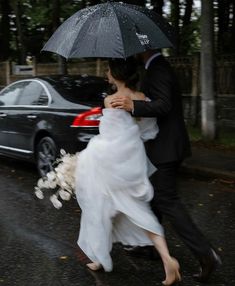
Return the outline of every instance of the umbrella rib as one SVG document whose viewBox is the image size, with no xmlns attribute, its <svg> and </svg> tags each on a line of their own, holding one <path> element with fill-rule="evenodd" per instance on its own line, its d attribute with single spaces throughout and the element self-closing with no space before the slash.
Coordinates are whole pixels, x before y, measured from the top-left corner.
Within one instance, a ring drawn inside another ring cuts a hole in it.
<svg viewBox="0 0 235 286">
<path fill-rule="evenodd" d="M 90 16 L 92 15 L 93 17 L 94 15 L 97 11 L 99 12 L 98 8 L 97 10 L 96 8 L 91 14 L 91 15 L 90 14 L 88 18 L 87 16 L 87 18 L 83 24 L 78 34 L 77 35 L 76 39 L 75 39 L 73 44 L 71 48 L 71 52 L 73 49 L 77 39 L 81 33 L 82 32 L 83 32 L 85 24 L 86 24 L 89 19 L 90 21 Z"/>
<path fill-rule="evenodd" d="M 124 43 L 123 38 L 121 31 L 119 20 L 117 16 L 115 7 L 113 5 L 112 7 L 115 12 L 114 14 L 118 23 L 118 25 L 121 37 L 122 42 L 122 46 L 124 47 Z M 126 58 L 125 51 L 125 49 L 123 49 L 123 54 L 125 59 Z"/>
</svg>

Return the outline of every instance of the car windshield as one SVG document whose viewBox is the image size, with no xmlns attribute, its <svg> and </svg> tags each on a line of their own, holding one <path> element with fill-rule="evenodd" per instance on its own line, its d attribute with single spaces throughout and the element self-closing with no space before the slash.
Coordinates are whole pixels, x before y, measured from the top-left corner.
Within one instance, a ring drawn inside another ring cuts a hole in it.
<svg viewBox="0 0 235 286">
<path fill-rule="evenodd" d="M 75 103 L 84 102 L 102 102 L 109 92 L 110 86 L 107 81 L 102 78 L 88 76 L 72 77 L 65 77 L 67 76 L 56 79 L 50 79 L 50 83 L 57 92 L 67 100 Z"/>
</svg>

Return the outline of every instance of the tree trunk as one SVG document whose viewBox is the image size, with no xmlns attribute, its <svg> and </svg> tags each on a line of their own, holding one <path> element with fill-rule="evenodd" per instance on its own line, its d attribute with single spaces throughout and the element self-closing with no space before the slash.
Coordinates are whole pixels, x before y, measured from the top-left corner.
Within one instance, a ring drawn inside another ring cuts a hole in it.
<svg viewBox="0 0 235 286">
<path fill-rule="evenodd" d="M 183 27 L 184 27 L 190 24 L 191 20 L 192 9 L 194 1 L 192 0 L 186 0 L 185 12 L 183 18 Z"/>
<path fill-rule="evenodd" d="M 60 0 L 53 0 L 52 3 L 52 21 L 53 31 L 55 31 L 58 27 L 60 24 Z"/>
<path fill-rule="evenodd" d="M 175 48 L 173 51 L 173 55 L 179 55 L 180 49 L 180 14 L 180 5 L 179 0 L 171 0 L 171 18 L 172 26 L 174 27 L 175 31 L 176 39 L 175 43 Z"/>
<path fill-rule="evenodd" d="M 1 20 L 0 21 L 0 45 L 1 49 L 0 60 L 2 60 L 3 61 L 8 59 L 10 55 L 10 22 L 9 15 L 11 10 L 9 5 L 8 1 L 4 0 L 0 0 L 0 9 L 2 16 Z"/>
<path fill-rule="evenodd" d="M 163 12 L 164 0 L 152 0 L 151 3 L 153 7 L 153 10 L 157 13 L 161 15 L 163 14 Z"/>
<path fill-rule="evenodd" d="M 201 94 L 202 103 L 201 107 L 202 111 L 202 116 L 201 120 L 202 126 L 202 134 L 205 139 L 210 140 L 215 139 L 216 135 L 216 124 L 215 101 L 215 80 L 214 57 L 214 33 L 213 10 L 213 1 L 202 0 L 201 17 L 201 37 L 202 42 L 201 49 Z"/>
<path fill-rule="evenodd" d="M 191 100 L 191 114 L 192 124 L 193 126 L 197 126 L 198 124 L 198 114 L 200 105 L 199 96 L 200 77 L 200 54 L 198 53 L 194 55 L 192 66 L 192 81 Z"/>
<path fill-rule="evenodd" d="M 16 18 L 17 36 L 18 41 L 19 59 L 19 63 L 21 64 L 25 64 L 26 62 L 26 50 L 24 37 L 21 22 L 21 6 L 19 1 L 15 0 L 14 0 L 11 2 Z"/>
<path fill-rule="evenodd" d="M 53 0 L 52 3 L 52 22 L 53 32 L 57 29 L 60 24 L 60 0 Z M 63 74 L 63 75 L 67 74 L 67 63 L 65 58 L 59 55 L 58 56 L 58 62 L 59 70 L 59 74 Z"/>
<path fill-rule="evenodd" d="M 230 11 L 230 0 L 218 0 L 218 52 L 220 53 L 224 53 L 226 50 L 226 46 L 227 42 L 226 40 L 228 36 L 229 23 Z"/>
<path fill-rule="evenodd" d="M 233 8 L 233 15 L 232 26 L 231 31 L 232 29 L 231 38 L 231 46 L 232 44 L 231 50 L 234 51 L 235 49 L 235 0 L 233 0 L 233 4 L 232 2 Z"/>
<path fill-rule="evenodd" d="M 184 8 L 184 13 L 182 19 L 182 26 L 180 30 L 180 40 L 181 38 L 180 47 L 180 54 L 184 55 L 187 54 L 190 49 L 192 45 L 192 44 L 189 39 L 189 38 L 193 37 L 191 35 L 193 32 L 191 24 L 191 20 L 193 5 L 194 1 L 192 0 L 186 0 Z"/>
</svg>

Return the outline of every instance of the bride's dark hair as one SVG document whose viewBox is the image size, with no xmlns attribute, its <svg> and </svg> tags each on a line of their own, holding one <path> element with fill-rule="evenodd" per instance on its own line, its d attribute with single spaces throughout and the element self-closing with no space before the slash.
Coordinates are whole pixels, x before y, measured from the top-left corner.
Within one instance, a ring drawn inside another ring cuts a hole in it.
<svg viewBox="0 0 235 286">
<path fill-rule="evenodd" d="M 137 60 L 133 57 L 128 57 L 130 58 L 122 59 L 110 59 L 109 62 L 109 66 L 111 74 L 112 75 L 114 79 L 125 82 L 126 87 L 127 87 L 131 89 L 136 90 L 139 79 L 138 66 Z"/>
</svg>

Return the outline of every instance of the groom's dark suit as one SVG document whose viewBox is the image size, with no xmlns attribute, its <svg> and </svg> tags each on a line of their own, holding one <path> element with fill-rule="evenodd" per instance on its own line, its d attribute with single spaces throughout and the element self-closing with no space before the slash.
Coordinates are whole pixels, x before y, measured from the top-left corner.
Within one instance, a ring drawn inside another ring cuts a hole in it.
<svg viewBox="0 0 235 286">
<path fill-rule="evenodd" d="M 184 122 L 182 107 L 181 96 L 177 80 L 169 63 L 165 60 L 163 56 L 157 56 L 150 64 L 142 84 L 142 90 L 146 96 L 150 98 L 153 102 L 147 102 L 143 104 L 141 101 L 135 102 L 134 109 L 134 115 L 138 116 L 140 115 L 146 117 L 157 117 L 158 126 L 160 131 L 156 139 L 149 141 L 146 145 L 147 152 L 150 156 L 151 161 L 155 164 L 163 163 L 167 162 L 180 161 L 191 154 L 189 141 Z"/>
<path fill-rule="evenodd" d="M 145 95 L 152 100 L 148 102 L 138 101 L 134 101 L 134 105 L 133 116 L 140 117 L 156 117 L 160 131 L 156 139 L 146 142 L 146 150 L 149 158 L 158 170 L 150 178 L 155 190 L 155 194 L 152 204 L 153 210 L 159 218 L 166 216 L 170 221 L 175 230 L 184 242 L 193 252 L 197 256 L 199 260 L 207 255 L 210 251 L 211 246 L 203 235 L 194 224 L 181 202 L 178 196 L 176 186 L 176 180 L 177 170 L 183 159 L 191 154 L 189 141 L 183 117 L 181 96 L 176 77 L 169 63 L 160 55 L 151 61 L 150 65 L 147 70 L 143 80 L 142 89 Z"/>
</svg>

